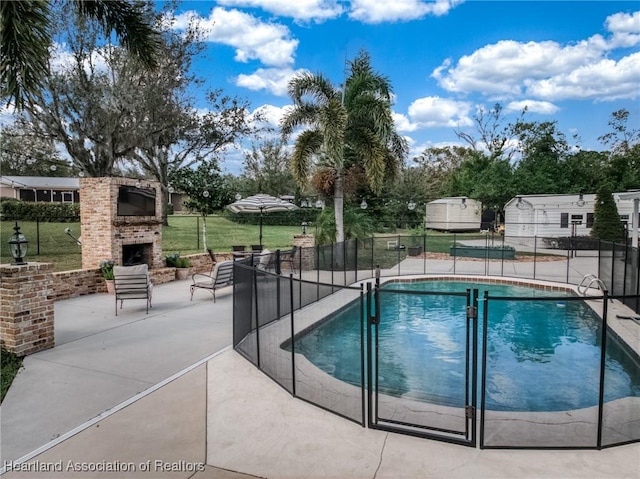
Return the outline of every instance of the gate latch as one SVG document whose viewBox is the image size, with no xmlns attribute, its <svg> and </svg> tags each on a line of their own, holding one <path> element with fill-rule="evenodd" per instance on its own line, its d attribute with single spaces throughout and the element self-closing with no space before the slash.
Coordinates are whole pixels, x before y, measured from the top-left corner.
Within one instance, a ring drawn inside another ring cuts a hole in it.
<svg viewBox="0 0 640 479">
<path fill-rule="evenodd" d="M 471 319 L 477 319 L 478 315 L 477 308 L 476 306 L 467 306 L 467 317 Z"/>
<path fill-rule="evenodd" d="M 468 419 L 475 419 L 475 409 L 473 406 L 469 405 L 465 406 L 465 417 Z"/>
</svg>

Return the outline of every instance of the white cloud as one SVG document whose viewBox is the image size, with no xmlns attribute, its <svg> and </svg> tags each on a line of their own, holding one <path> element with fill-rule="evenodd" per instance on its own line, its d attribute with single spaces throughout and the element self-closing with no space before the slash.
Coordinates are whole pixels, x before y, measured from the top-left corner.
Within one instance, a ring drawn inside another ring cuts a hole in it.
<svg viewBox="0 0 640 479">
<path fill-rule="evenodd" d="M 293 76 L 304 71 L 303 69 L 294 70 L 290 68 L 281 68 L 283 69 L 272 68 L 264 69 L 260 68 L 253 73 L 248 75 L 244 74 L 239 75 L 235 80 L 235 84 L 255 91 L 262 90 L 266 90 L 277 96 L 286 96 L 288 83 Z"/>
<path fill-rule="evenodd" d="M 298 21 L 305 22 L 312 21 L 319 22 L 340 16 L 344 9 L 334 0 L 298 0 L 294 1 L 288 0 L 217 0 L 219 5 L 231 7 L 244 7 L 259 8 L 278 16 L 290 17 Z"/>
<path fill-rule="evenodd" d="M 71 73 L 76 64 L 76 58 L 68 48 L 67 44 L 54 42 L 50 48 L 50 67 L 52 72 L 63 74 L 66 73 Z M 109 55 L 107 47 L 91 51 L 90 60 L 85 60 L 84 67 L 85 71 L 90 74 L 92 69 L 96 72 L 100 72 L 104 73 L 109 71 L 106 59 Z"/>
<path fill-rule="evenodd" d="M 614 34 L 611 40 L 612 45 L 619 47 L 632 47 L 640 43 L 640 11 L 631 14 L 619 13 L 609 16 L 606 20 L 605 24 L 608 30 Z"/>
<path fill-rule="evenodd" d="M 527 88 L 528 92 L 537 97 L 553 100 L 566 98 L 581 99 L 589 99 L 601 101 L 620 99 L 635 99 L 639 96 L 640 64 L 640 53 L 635 53 L 617 61 L 604 59 L 596 63 L 583 66 L 567 73 L 557 75 L 551 78 L 530 83 Z"/>
<path fill-rule="evenodd" d="M 176 29 L 184 29 L 192 19 L 197 19 L 206 32 L 206 41 L 228 45 L 236 49 L 236 61 L 245 62 L 256 59 L 269 66 L 284 66 L 294 62 L 294 54 L 299 42 L 291 37 L 289 29 L 285 25 L 274 23 L 266 23 L 248 14 L 234 9 L 226 10 L 216 6 L 211 12 L 208 18 L 203 18 L 192 12 L 183 13 L 177 16 L 175 25 Z"/>
<path fill-rule="evenodd" d="M 259 107 L 254 110 L 254 114 L 259 112 L 264 120 L 264 123 L 268 126 L 275 128 L 279 128 L 280 121 L 286 112 L 289 107 L 280 107 L 268 104 L 266 104 Z"/>
<path fill-rule="evenodd" d="M 640 43 L 640 11 L 633 14 L 616 14 L 607 18 L 606 27 L 612 34 L 608 39 L 598 34 L 570 45 L 563 45 L 553 41 L 531 42 L 526 43 L 506 40 L 482 47 L 469 55 L 465 55 L 456 62 L 448 59 L 431 73 L 441 87 L 449 91 L 461 93 L 479 92 L 489 97 L 503 99 L 523 95 L 531 96 L 543 100 L 558 100 L 572 98 L 607 100 L 618 98 L 635 98 L 638 94 L 638 77 L 633 81 L 632 69 L 637 67 L 636 53 L 615 61 L 607 58 L 614 48 L 635 46 Z"/>
<path fill-rule="evenodd" d="M 452 8 L 461 3 L 464 0 L 440 0 L 432 1 L 410 0 L 395 0 L 391 1 L 371 0 L 352 0 L 349 15 L 351 19 L 373 24 L 386 22 L 407 21 L 421 18 L 427 15 L 431 15 L 440 16 L 446 14 Z"/>
<path fill-rule="evenodd" d="M 7 127 L 12 125 L 15 123 L 16 113 L 15 109 L 14 109 L 13 105 L 0 105 L 0 127 Z"/>
<path fill-rule="evenodd" d="M 452 127 L 456 128 L 460 127 L 471 126 L 473 122 L 469 115 L 472 108 L 471 103 L 452 100 L 435 96 L 417 99 L 408 107 L 408 115 L 412 123 L 416 124 L 418 128 L 448 127 Z"/>
<path fill-rule="evenodd" d="M 410 132 L 414 131 L 418 129 L 418 125 L 416 123 L 412 123 L 405 115 L 399 113 L 393 112 L 392 117 L 397 131 L 402 132 Z"/>
<path fill-rule="evenodd" d="M 520 101 L 513 101 L 507 104 L 504 112 L 521 112 L 526 108 L 528 112 L 543 114 L 552 114 L 556 113 L 560 109 L 552 103 L 544 101 L 528 100 L 522 100 Z"/>
<path fill-rule="evenodd" d="M 605 45 L 601 37 L 595 36 L 590 39 L 571 46 L 564 47 L 553 41 L 523 43 L 507 40 L 483 47 L 471 54 L 461 57 L 455 66 L 451 67 L 451 61 L 445 62 L 433 72 L 432 76 L 438 80 L 440 86 L 450 91 L 459 92 L 481 91 L 486 94 L 511 95 L 521 94 L 526 80 L 541 79 L 572 70 L 601 58 Z"/>
</svg>

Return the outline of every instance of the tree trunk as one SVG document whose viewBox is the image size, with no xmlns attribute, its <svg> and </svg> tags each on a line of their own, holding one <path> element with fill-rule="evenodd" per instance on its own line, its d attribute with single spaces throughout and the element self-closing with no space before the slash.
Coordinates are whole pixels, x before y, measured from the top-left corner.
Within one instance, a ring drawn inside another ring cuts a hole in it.
<svg viewBox="0 0 640 479">
<path fill-rule="evenodd" d="M 169 193 L 166 188 L 162 187 L 161 186 L 162 203 L 161 212 L 163 225 L 168 227 L 168 211 Z"/>
<path fill-rule="evenodd" d="M 342 176 L 338 175 L 334 185 L 334 209 L 336 228 L 336 241 L 334 244 L 334 267 L 341 268 L 344 264 L 344 248 L 343 244 L 345 240 L 344 229 L 344 201 L 343 180 Z"/>
<path fill-rule="evenodd" d="M 344 232 L 344 202 L 343 179 L 339 174 L 336 178 L 334 185 L 334 210 L 336 229 L 336 242 L 341 243 L 345 241 Z"/>
</svg>

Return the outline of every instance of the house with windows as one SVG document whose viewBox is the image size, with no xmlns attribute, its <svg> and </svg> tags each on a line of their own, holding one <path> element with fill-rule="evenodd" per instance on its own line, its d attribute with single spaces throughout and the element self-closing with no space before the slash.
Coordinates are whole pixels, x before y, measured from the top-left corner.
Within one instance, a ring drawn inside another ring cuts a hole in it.
<svg viewBox="0 0 640 479">
<path fill-rule="evenodd" d="M 595 194 L 568 194 L 566 195 L 521 195 L 513 198 L 506 203 L 504 208 L 505 228 L 505 235 L 511 237 L 547 237 L 551 238 L 590 235 L 594 220 Z M 613 193 L 614 200 L 622 223 L 627 225 L 627 230 L 631 232 L 634 208 L 634 203 L 626 193 Z"/>
<path fill-rule="evenodd" d="M 0 176 L 0 197 L 17 199 L 22 201 L 43 202 L 79 203 L 79 178 L 67 177 L 47 177 L 25 176 Z"/>
</svg>

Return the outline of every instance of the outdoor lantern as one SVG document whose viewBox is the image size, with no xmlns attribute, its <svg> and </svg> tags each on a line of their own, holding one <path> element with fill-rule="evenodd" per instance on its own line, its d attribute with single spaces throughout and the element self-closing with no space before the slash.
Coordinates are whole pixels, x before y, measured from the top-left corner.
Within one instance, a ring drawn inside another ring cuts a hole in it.
<svg viewBox="0 0 640 479">
<path fill-rule="evenodd" d="M 579 195 L 579 198 L 577 202 L 577 206 L 582 207 L 585 205 L 585 201 L 581 192 Z"/>
<path fill-rule="evenodd" d="M 15 232 L 10 238 L 8 242 L 9 244 L 10 251 L 15 261 L 15 265 L 20 265 L 27 264 L 23 260 L 27 253 L 28 242 L 25 236 L 20 232 L 20 228 L 17 222 L 13 228 Z"/>
<path fill-rule="evenodd" d="M 413 211 L 416 207 L 416 203 L 412 200 L 411 199 L 407 205 L 407 206 L 410 211 Z"/>
<path fill-rule="evenodd" d="M 302 234 L 305 235 L 306 235 L 308 223 L 305 221 L 304 220 L 301 224 L 302 228 Z"/>
<path fill-rule="evenodd" d="M 461 206 L 460 204 L 461 209 L 465 209 L 467 208 L 466 199 L 467 198 L 462 198 L 462 199 L 461 202 L 462 200 Z"/>
<path fill-rule="evenodd" d="M 242 195 L 240 193 L 236 193 L 235 197 L 236 201 L 238 201 L 242 199 Z"/>
<path fill-rule="evenodd" d="M 368 206 L 368 205 L 365 199 L 363 199 L 360 205 L 360 208 L 364 210 L 366 210 Z"/>
</svg>

